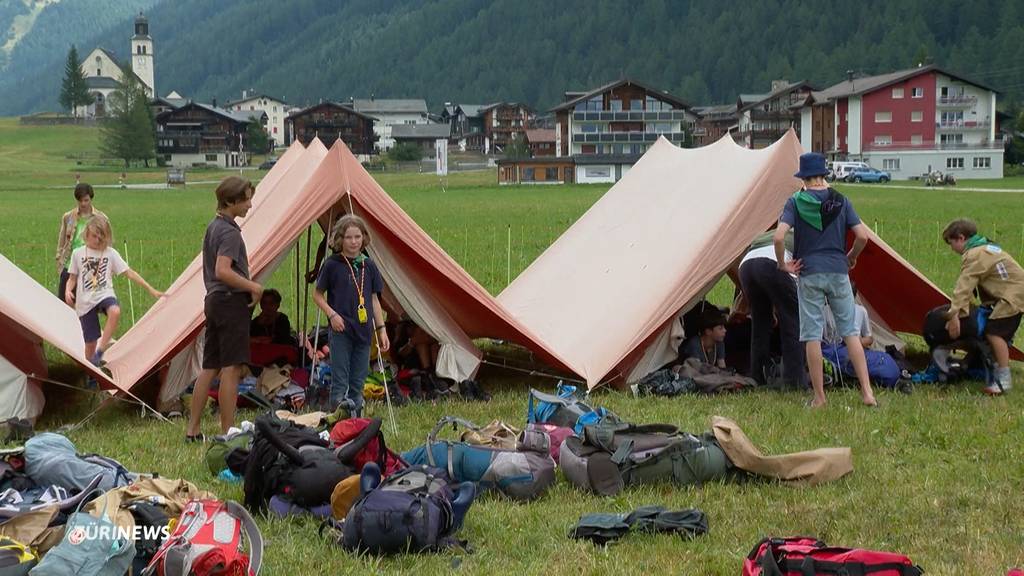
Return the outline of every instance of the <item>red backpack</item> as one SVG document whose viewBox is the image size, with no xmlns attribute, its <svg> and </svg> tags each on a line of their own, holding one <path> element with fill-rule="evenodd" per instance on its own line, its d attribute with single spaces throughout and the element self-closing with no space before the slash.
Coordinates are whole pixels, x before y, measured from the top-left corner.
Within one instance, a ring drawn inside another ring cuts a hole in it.
<svg viewBox="0 0 1024 576">
<path fill-rule="evenodd" d="M 173 533 L 167 538 L 143 572 L 141 576 L 257 576 L 261 567 L 263 540 L 258 528 L 252 518 L 244 507 L 234 501 L 204 500 L 192 500 L 186 506 L 178 520 Z M 243 553 L 243 532 L 248 543 L 249 554 Z"/>
<path fill-rule="evenodd" d="M 744 561 L 742 576 L 797 576 L 838 575 L 861 576 L 920 576 L 924 571 L 913 564 L 906 555 L 871 550 L 829 547 L 817 539 L 806 537 L 788 538 L 766 538 L 757 544 Z"/>
<path fill-rule="evenodd" d="M 387 448 L 381 428 L 381 420 L 377 418 L 349 418 L 336 423 L 330 432 L 329 439 L 331 447 L 335 449 L 339 459 L 353 467 L 358 473 L 367 462 L 375 462 L 386 477 L 409 466 L 399 455 Z"/>
</svg>

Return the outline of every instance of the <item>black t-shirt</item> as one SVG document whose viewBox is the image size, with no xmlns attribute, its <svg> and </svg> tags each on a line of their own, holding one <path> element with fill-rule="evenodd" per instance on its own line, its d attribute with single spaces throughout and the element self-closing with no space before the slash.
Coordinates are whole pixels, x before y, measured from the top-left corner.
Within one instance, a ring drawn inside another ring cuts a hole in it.
<svg viewBox="0 0 1024 576">
<path fill-rule="evenodd" d="M 326 259 L 317 281 L 316 288 L 326 293 L 328 305 L 343 318 L 345 326 L 344 333 L 349 335 L 356 343 L 369 343 L 374 319 L 372 294 L 380 295 L 383 291 L 383 280 L 377 266 L 369 257 L 365 257 L 360 264 L 339 254 L 335 254 Z M 359 291 L 356 287 L 357 282 L 361 284 L 367 316 L 366 323 L 359 323 L 357 312 L 359 300 Z"/>
<path fill-rule="evenodd" d="M 279 312 L 273 324 L 269 325 L 264 324 L 259 321 L 259 316 L 253 317 L 250 328 L 250 337 L 270 337 L 272 342 L 276 344 L 293 344 L 289 319 L 285 314 Z"/>
</svg>

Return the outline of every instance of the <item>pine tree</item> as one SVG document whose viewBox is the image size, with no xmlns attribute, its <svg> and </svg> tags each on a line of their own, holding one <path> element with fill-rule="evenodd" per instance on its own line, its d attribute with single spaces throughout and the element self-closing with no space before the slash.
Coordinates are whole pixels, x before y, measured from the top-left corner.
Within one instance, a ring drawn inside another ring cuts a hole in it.
<svg viewBox="0 0 1024 576">
<path fill-rule="evenodd" d="M 120 87 L 108 97 L 109 118 L 103 125 L 101 132 L 101 150 L 108 156 L 124 160 L 125 167 L 129 167 L 132 161 L 142 160 L 148 168 L 149 159 L 155 157 L 154 117 L 143 85 L 129 68 L 125 67 L 122 71 L 122 82 Z"/>
<path fill-rule="evenodd" d="M 59 101 L 62 107 L 70 113 L 75 114 L 77 106 L 86 106 L 92 102 L 81 67 L 81 62 L 79 58 L 76 46 L 72 44 L 67 56 Z"/>
</svg>

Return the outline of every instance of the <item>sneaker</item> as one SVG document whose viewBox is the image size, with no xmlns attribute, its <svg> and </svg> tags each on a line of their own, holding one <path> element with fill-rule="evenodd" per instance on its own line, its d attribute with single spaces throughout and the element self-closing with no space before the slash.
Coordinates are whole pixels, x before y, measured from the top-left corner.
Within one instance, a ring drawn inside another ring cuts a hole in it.
<svg viewBox="0 0 1024 576">
<path fill-rule="evenodd" d="M 985 386 L 982 390 L 985 394 L 992 396 L 996 396 L 1001 395 L 1005 392 L 1008 391 L 1008 387 L 1003 386 L 998 383 L 992 383 Z"/>
<path fill-rule="evenodd" d="M 185 435 L 185 443 L 206 443 L 206 438 L 203 433 L 199 433 L 195 435 Z"/>
<path fill-rule="evenodd" d="M 93 365 L 97 366 L 103 366 L 103 350 L 97 349 L 94 354 L 90 360 Z"/>
</svg>

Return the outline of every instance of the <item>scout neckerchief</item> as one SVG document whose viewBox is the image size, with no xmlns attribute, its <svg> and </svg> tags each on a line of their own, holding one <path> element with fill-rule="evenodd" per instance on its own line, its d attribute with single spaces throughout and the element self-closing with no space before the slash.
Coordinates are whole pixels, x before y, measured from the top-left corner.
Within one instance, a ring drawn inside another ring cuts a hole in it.
<svg viewBox="0 0 1024 576">
<path fill-rule="evenodd" d="M 357 267 L 361 265 L 360 279 L 356 280 L 353 264 L 348 257 L 342 254 L 342 258 L 348 266 L 352 280 L 358 295 L 357 318 L 361 324 L 366 324 L 368 320 L 368 315 L 365 306 L 364 291 L 366 267 L 365 262 L 366 257 L 361 253 L 352 259 Z"/>
<path fill-rule="evenodd" d="M 989 244 L 993 244 L 988 238 L 979 234 L 975 234 L 966 241 L 965 247 L 965 251 L 974 248 L 987 245 Z"/>
<path fill-rule="evenodd" d="M 846 199 L 840 193 L 829 187 L 827 198 L 822 202 L 806 190 L 801 190 L 793 195 L 794 201 L 800 218 L 817 230 L 821 231 L 828 227 L 839 215 Z"/>
</svg>

